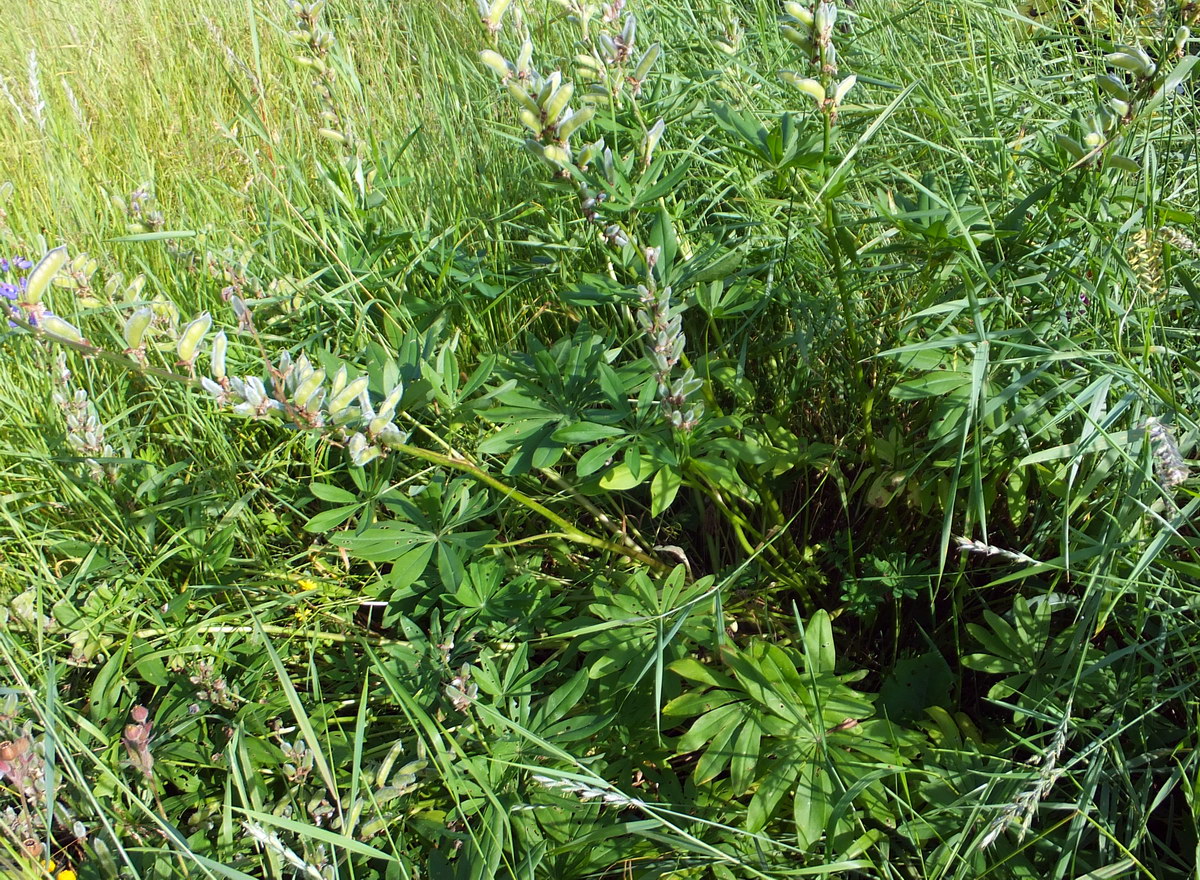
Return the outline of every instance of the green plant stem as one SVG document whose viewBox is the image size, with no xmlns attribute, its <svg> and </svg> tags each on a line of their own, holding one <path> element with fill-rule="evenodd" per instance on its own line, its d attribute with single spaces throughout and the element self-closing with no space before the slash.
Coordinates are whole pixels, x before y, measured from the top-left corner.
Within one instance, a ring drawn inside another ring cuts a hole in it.
<svg viewBox="0 0 1200 880">
<path fill-rule="evenodd" d="M 393 447 L 394 451 L 460 471 L 487 485 L 558 526 L 567 540 L 634 559 L 644 564 L 661 574 L 667 574 L 672 567 L 639 548 L 622 546 L 586 533 L 532 498 L 505 483 L 458 454 L 445 455 L 421 448 L 401 444 Z"/>
<path fill-rule="evenodd" d="M 370 642 L 371 644 L 410 647 L 411 643 L 405 640 L 388 639 L 384 637 L 361 634 L 354 635 L 316 630 L 294 629 L 282 626 L 265 624 L 260 626 L 222 625 L 205 625 L 187 631 L 199 634 L 253 634 L 260 631 L 266 634 L 287 637 L 303 637 L 338 643 Z M 147 628 L 133 632 L 137 638 L 146 639 L 179 634 L 179 628 Z"/>
</svg>

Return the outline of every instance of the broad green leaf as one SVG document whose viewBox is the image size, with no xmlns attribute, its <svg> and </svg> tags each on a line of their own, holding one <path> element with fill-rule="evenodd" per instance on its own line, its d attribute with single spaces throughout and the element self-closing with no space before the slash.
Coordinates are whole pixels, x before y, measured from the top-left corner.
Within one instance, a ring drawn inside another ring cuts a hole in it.
<svg viewBox="0 0 1200 880">
<path fill-rule="evenodd" d="M 740 719 L 720 726 L 714 731 L 711 741 L 696 764 L 693 775 L 698 785 L 710 782 L 724 771 L 736 753 L 736 748 L 731 747 L 739 730 L 747 725 L 749 721 Z"/>
<path fill-rule="evenodd" d="M 558 443 L 573 444 L 588 443 L 619 436 L 626 432 L 623 428 L 611 425 L 607 425 L 591 422 L 576 422 L 559 428 L 552 434 L 552 439 Z"/>
<path fill-rule="evenodd" d="M 770 764 L 770 769 L 761 782 L 747 809 L 746 830 L 754 834 L 762 831 L 773 816 L 782 798 L 789 792 L 800 773 L 805 762 L 802 757 L 792 749 L 787 753 L 779 756 Z"/>
<path fill-rule="evenodd" d="M 732 757 L 730 763 L 730 781 L 733 791 L 740 794 L 748 791 L 757 773 L 763 729 L 759 724 L 755 715 L 749 714 L 734 743 Z"/>
<path fill-rule="evenodd" d="M 672 505 L 683 482 L 678 471 L 670 467 L 663 467 L 658 470 L 651 482 L 651 515 L 655 517 L 661 516 Z"/>
<path fill-rule="evenodd" d="M 354 494 L 342 488 L 330 484 L 319 482 L 314 482 L 308 487 L 315 497 L 325 501 L 341 504 L 350 504 L 358 500 Z"/>
<path fill-rule="evenodd" d="M 801 849 L 806 850 L 821 838 L 833 806 L 832 801 L 833 784 L 824 763 L 814 760 L 803 763 L 796 782 L 793 811 L 798 844 Z"/>
<path fill-rule="evenodd" d="M 806 663 L 810 665 L 810 671 L 818 673 L 834 671 L 836 660 L 831 619 L 828 613 L 822 609 L 813 614 L 805 629 Z"/>
<path fill-rule="evenodd" d="M 320 533 L 326 532 L 336 528 L 350 518 L 359 507 L 356 503 L 336 507 L 319 513 L 310 518 L 304 525 L 304 529 L 309 532 Z"/>
</svg>

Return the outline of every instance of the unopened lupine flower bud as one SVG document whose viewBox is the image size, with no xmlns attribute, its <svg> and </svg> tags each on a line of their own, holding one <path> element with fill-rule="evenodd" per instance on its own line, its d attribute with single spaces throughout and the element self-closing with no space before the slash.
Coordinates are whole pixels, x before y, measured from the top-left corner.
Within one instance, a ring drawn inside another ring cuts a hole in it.
<svg viewBox="0 0 1200 880">
<path fill-rule="evenodd" d="M 665 122 L 663 118 L 659 118 L 647 132 L 642 144 L 643 162 L 644 166 L 649 166 L 651 162 L 653 154 L 665 130 Z"/>
<path fill-rule="evenodd" d="M 527 36 L 523 41 L 522 46 L 516 59 L 515 66 L 518 77 L 527 78 L 531 73 L 531 61 L 534 47 L 530 39 Z"/>
</svg>

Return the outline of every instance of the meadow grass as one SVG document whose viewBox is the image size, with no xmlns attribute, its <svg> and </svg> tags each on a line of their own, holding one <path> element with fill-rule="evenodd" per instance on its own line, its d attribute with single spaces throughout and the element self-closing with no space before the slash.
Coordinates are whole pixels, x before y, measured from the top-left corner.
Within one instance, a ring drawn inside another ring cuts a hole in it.
<svg viewBox="0 0 1200 880">
<path fill-rule="evenodd" d="M 824 872 L 866 877 L 1177 877 L 1193 873 L 1197 849 L 1194 487 L 1185 460 L 1195 442 L 1195 117 L 1185 4 L 1054 4 L 857 0 L 830 31 L 842 71 L 821 74 L 779 27 L 804 19 L 768 0 L 595 3 L 588 40 L 637 18 L 637 48 L 573 149 L 603 135 L 617 168 L 554 165 L 552 134 L 522 128 L 518 102 L 478 58 L 489 47 L 512 63 L 529 35 L 538 69 L 576 79 L 584 3 L 515 0 L 493 36 L 470 1 L 339 0 L 308 17 L 336 39 L 323 49 L 294 34 L 308 12 L 274 0 L 16 1 L 0 20 L 1 257 L 90 254 L 95 273 L 68 262 L 46 301 L 89 340 L 65 347 L 23 322 L 0 342 L 0 589 L 4 593 L 0 861 L 16 877 L 775 877 Z M 262 376 L 284 419 L 242 419 L 208 333 L 193 365 L 182 340 L 203 310 L 228 334 L 228 377 Z M 1160 68 L 1131 84 L 1128 119 L 1092 124 L 1108 52 L 1140 43 Z M 297 397 L 309 365 L 368 387 L 342 406 Z M 834 121 L 778 71 L 835 81 L 857 75 Z M 627 74 L 653 41 L 663 50 L 639 97 Z M 141 351 L 121 329 L 143 307 L 154 321 Z M 1078 159 L 1056 134 L 1091 147 L 1090 131 L 1105 150 Z M 396 388 L 387 435 L 372 416 Z"/>
</svg>

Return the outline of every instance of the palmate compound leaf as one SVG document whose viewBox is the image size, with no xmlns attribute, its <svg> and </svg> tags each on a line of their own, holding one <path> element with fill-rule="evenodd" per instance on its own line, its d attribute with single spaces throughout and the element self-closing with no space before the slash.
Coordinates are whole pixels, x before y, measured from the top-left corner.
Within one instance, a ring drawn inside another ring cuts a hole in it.
<svg viewBox="0 0 1200 880">
<path fill-rule="evenodd" d="M 688 657 L 671 664 L 669 669 L 698 686 L 666 704 L 662 713 L 669 718 L 695 719 L 674 746 L 679 755 L 698 753 L 692 779 L 704 786 L 727 773 L 730 789 L 739 797 L 748 795 L 746 830 L 760 832 L 776 815 L 789 794 L 798 845 L 808 849 L 826 833 L 849 830 L 851 815 L 834 813 L 836 803 L 857 783 L 862 783 L 852 800 L 856 807 L 883 821 L 895 821 L 881 779 L 903 768 L 924 737 L 873 717 L 873 697 L 854 690 L 848 684 L 856 675 L 835 675 L 832 635 L 827 616 L 818 613 L 806 628 L 804 649 L 791 651 L 764 641 L 755 641 L 742 648 L 726 648 L 721 653 L 724 669 Z"/>
</svg>

